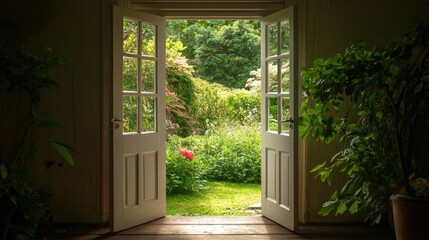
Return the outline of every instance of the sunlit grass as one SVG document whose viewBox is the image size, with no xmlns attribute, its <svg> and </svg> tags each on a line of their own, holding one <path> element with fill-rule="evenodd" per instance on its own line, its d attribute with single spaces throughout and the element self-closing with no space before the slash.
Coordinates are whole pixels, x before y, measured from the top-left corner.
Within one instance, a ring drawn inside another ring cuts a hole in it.
<svg viewBox="0 0 429 240">
<path fill-rule="evenodd" d="M 167 214 L 175 216 L 241 216 L 252 215 L 252 213 L 245 212 L 250 205 L 261 202 L 261 193 L 260 184 L 227 183 L 225 182 L 208 182 L 203 184 L 209 188 L 203 189 L 196 193 L 190 194 L 173 194 L 167 196 Z"/>
</svg>

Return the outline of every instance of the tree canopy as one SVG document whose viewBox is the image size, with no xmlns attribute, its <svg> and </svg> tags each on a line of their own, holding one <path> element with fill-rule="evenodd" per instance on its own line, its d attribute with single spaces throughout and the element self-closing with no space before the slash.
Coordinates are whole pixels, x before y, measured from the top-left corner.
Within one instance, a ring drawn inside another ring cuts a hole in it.
<svg viewBox="0 0 429 240">
<path fill-rule="evenodd" d="M 167 31 L 168 37 L 173 40 L 179 40 L 184 43 L 185 47 L 183 54 L 190 62 L 194 67 L 194 75 L 202 78 L 210 82 L 216 82 L 232 88 L 244 88 L 246 81 L 249 77 L 250 71 L 260 68 L 260 54 L 259 21 L 253 21 L 213 20 L 183 21 L 169 21 Z"/>
</svg>

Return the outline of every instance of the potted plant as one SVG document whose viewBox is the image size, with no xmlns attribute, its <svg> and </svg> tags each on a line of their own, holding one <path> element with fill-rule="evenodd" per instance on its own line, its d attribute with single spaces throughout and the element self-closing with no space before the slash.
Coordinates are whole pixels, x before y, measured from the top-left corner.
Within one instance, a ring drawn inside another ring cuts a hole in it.
<svg viewBox="0 0 429 240">
<path fill-rule="evenodd" d="M 349 179 L 341 189 L 333 193 L 330 200 L 324 203 L 319 213 L 326 215 L 335 210 L 337 215 L 348 211 L 353 214 L 364 208 L 369 208 L 368 219 L 377 224 L 388 207 L 388 199 L 394 193 L 402 192 L 412 197 L 427 198 L 429 190 L 429 149 L 427 145 L 429 138 L 429 26 L 422 22 L 401 38 L 382 47 L 367 48 L 362 42 L 356 44 L 331 58 L 315 60 L 313 67 L 305 69 L 302 74 L 302 86 L 306 95 L 302 105 L 302 115 L 300 119 L 300 133 L 304 138 L 310 135 L 315 139 L 329 143 L 337 140 L 345 147 L 330 160 L 316 166 L 312 169 L 322 181 L 330 183 L 331 175 L 334 171 L 344 172 Z"/>
<path fill-rule="evenodd" d="M 24 51 L 19 36 L 18 26 L 6 20 L 0 19 L 0 129 L 2 137 L 0 143 L 0 239 L 32 239 L 35 235 L 39 222 L 51 220 L 49 200 L 51 193 L 43 186 L 33 179 L 27 170 L 38 160 L 37 153 L 38 143 L 49 143 L 58 151 L 68 164 L 73 165 L 74 161 L 70 153 L 70 147 L 54 139 L 45 139 L 38 137 L 39 128 L 54 128 L 61 127 L 60 123 L 48 119 L 36 111 L 41 99 L 43 89 L 57 87 L 57 82 L 49 77 L 56 68 L 65 62 L 63 59 L 52 57 L 49 53 L 35 54 Z M 63 164 L 50 161 L 44 161 L 46 167 L 51 167 L 55 164 Z"/>
</svg>

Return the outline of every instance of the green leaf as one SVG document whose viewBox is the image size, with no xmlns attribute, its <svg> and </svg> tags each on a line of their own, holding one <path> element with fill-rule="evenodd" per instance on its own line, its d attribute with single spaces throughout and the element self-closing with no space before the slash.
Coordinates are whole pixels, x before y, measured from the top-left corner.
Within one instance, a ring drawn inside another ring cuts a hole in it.
<svg viewBox="0 0 429 240">
<path fill-rule="evenodd" d="M 344 186 L 343 186 L 341 190 L 341 194 L 344 194 L 346 192 L 351 181 L 350 179 L 349 182 L 348 180 Z"/>
<path fill-rule="evenodd" d="M 327 182 L 329 186 L 330 184 L 331 186 L 331 172 L 328 170 L 322 170 L 318 172 L 320 173 L 319 174 L 322 182 Z"/>
<path fill-rule="evenodd" d="M 351 206 L 350 205 L 349 212 L 352 214 L 354 214 L 358 212 L 359 210 L 359 208 L 360 200 L 355 200 Z"/>
<path fill-rule="evenodd" d="M 74 166 L 75 164 L 72 156 L 69 150 L 73 150 L 74 151 L 72 148 L 64 144 L 54 140 L 50 140 L 52 141 L 49 141 L 57 151 L 65 160 L 69 165 Z"/>
<path fill-rule="evenodd" d="M 316 166 L 311 170 L 309 171 L 312 173 L 317 171 L 325 166 L 326 162 L 323 162 L 323 163 Z"/>
<path fill-rule="evenodd" d="M 337 208 L 336 213 L 335 215 L 342 214 L 347 210 L 347 207 L 345 202 L 341 202 Z"/>
<path fill-rule="evenodd" d="M 330 199 L 333 201 L 334 201 L 338 200 L 337 191 L 336 191 L 331 195 Z"/>
<path fill-rule="evenodd" d="M 165 101 L 167 104 L 172 102 L 172 98 L 167 96 L 165 99 Z"/>
<path fill-rule="evenodd" d="M 2 164 L 0 166 L 0 175 L 4 181 L 6 179 L 8 175 L 6 167 Z"/>
<path fill-rule="evenodd" d="M 328 201 L 330 202 L 326 202 L 324 205 L 325 206 L 321 208 L 318 213 L 319 214 L 323 216 L 326 216 L 334 209 L 335 205 L 336 202 L 334 202 Z M 330 204 L 325 204 L 328 203 Z"/>
<path fill-rule="evenodd" d="M 355 172 L 359 171 L 359 167 L 360 168 L 358 164 L 353 164 L 350 169 L 349 169 L 347 173 L 349 176 L 354 172 Z"/>
</svg>

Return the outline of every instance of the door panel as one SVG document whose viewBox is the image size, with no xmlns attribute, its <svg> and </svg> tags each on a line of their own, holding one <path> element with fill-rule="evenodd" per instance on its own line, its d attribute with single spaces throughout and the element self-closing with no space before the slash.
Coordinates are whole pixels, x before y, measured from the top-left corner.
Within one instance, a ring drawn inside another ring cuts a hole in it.
<svg viewBox="0 0 429 240">
<path fill-rule="evenodd" d="M 294 126 L 294 119 L 297 119 L 297 101 L 295 96 L 296 88 L 295 62 L 294 23 L 294 9 L 291 7 L 264 18 L 261 23 L 261 44 L 262 88 L 262 168 L 262 214 L 267 217 L 292 230 L 296 230 L 297 224 L 297 195 L 296 168 L 297 130 Z"/>
<path fill-rule="evenodd" d="M 165 216 L 166 212 L 165 179 L 165 27 L 164 18 L 138 12 L 115 6 L 113 10 L 113 108 L 113 202 L 112 231 L 118 231 L 128 228 Z"/>
</svg>

